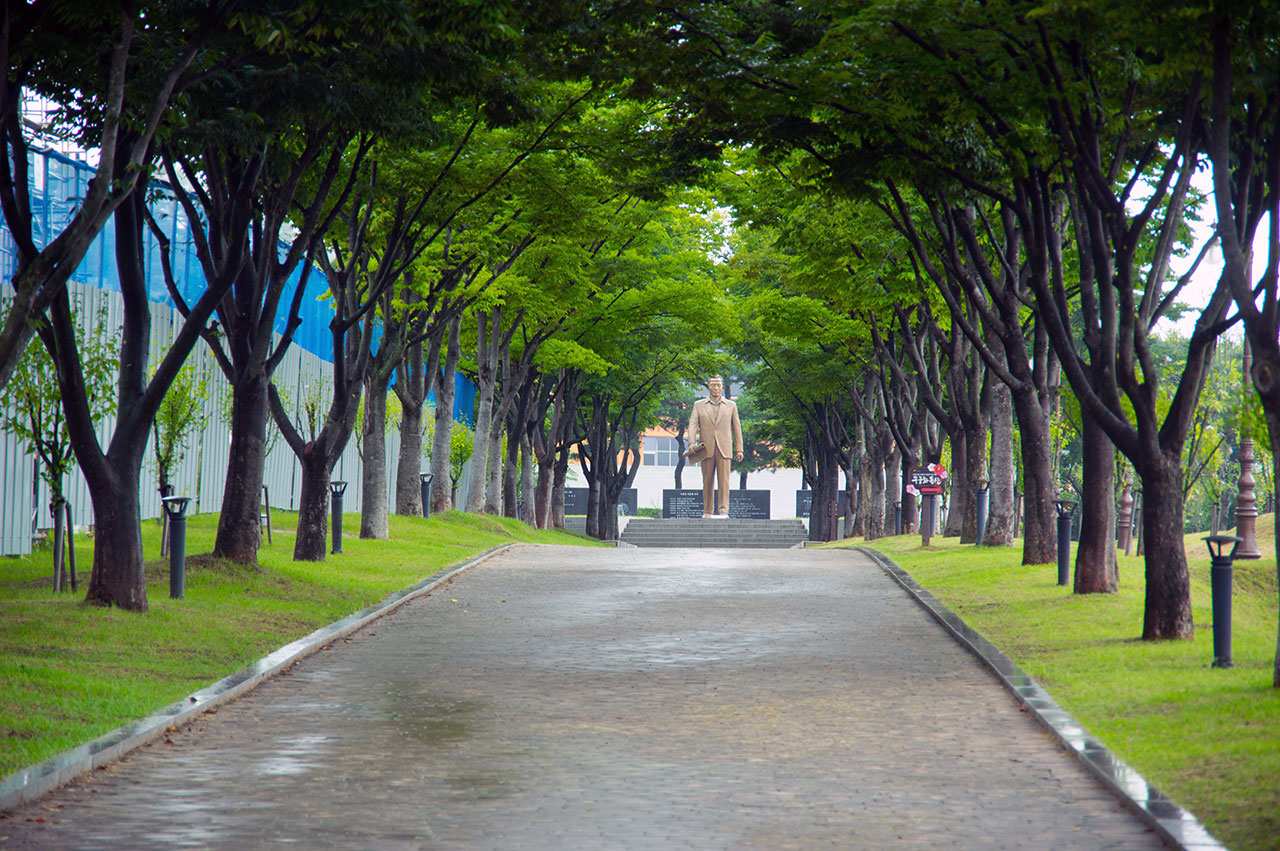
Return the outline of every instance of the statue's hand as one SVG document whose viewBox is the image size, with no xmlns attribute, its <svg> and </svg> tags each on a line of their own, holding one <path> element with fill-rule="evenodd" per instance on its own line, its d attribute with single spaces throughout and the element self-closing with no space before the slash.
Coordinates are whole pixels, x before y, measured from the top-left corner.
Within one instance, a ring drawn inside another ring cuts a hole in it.
<svg viewBox="0 0 1280 851">
<path fill-rule="evenodd" d="M 735 462 L 741 462 L 744 456 L 742 452 L 737 452 L 734 457 Z"/>
</svg>

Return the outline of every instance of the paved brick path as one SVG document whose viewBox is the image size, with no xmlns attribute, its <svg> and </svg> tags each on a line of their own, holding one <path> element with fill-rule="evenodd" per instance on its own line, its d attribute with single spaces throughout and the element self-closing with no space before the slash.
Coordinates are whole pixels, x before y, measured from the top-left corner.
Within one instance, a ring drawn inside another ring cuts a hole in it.
<svg viewBox="0 0 1280 851">
<path fill-rule="evenodd" d="M 825 551 L 515 549 L 487 562 L 195 724 L 0 821 L 0 845 L 70 848 L 219 847 L 562 849 L 789 848 L 1160 848 L 1159 840 L 1109 796 L 1022 711 L 1006 691 L 870 561 L 856 554 Z"/>
</svg>

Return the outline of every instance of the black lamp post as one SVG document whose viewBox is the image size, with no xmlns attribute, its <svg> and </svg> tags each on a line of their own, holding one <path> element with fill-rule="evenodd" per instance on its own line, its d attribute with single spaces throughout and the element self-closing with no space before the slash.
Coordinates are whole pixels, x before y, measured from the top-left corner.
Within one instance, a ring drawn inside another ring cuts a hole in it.
<svg viewBox="0 0 1280 851">
<path fill-rule="evenodd" d="M 341 542 L 342 530 L 343 496 L 348 483 L 344 481 L 330 481 L 330 488 L 331 497 L 332 554 L 342 554 Z"/>
<path fill-rule="evenodd" d="M 902 534 L 902 500 L 894 500 L 894 535 L 897 536 Z"/>
<path fill-rule="evenodd" d="M 1066 497 L 1055 499 L 1055 504 L 1057 508 L 1057 528 L 1058 586 L 1065 586 L 1069 584 L 1070 578 L 1070 552 L 1071 530 L 1073 513 L 1078 502 Z"/>
<path fill-rule="evenodd" d="M 422 515 L 425 519 L 430 517 L 430 491 L 433 478 L 433 474 L 429 472 L 424 473 L 420 473 L 420 478 L 422 505 Z"/>
<path fill-rule="evenodd" d="M 1232 626 L 1233 558 L 1243 538 L 1233 535 L 1215 534 L 1205 538 L 1211 557 L 1211 588 L 1213 623 L 1213 647 L 1214 657 L 1211 667 L 1222 668 L 1232 668 Z M 1227 543 L 1233 544 L 1231 550 L 1224 555 L 1223 550 Z"/>
<path fill-rule="evenodd" d="M 934 515 L 933 496 L 925 494 L 919 498 L 919 502 L 921 511 L 920 520 L 920 524 L 923 547 L 928 547 L 933 533 L 933 519 Z"/>
<path fill-rule="evenodd" d="M 170 599 L 185 599 L 185 511 L 191 498 L 167 496 L 162 498 L 162 504 L 168 521 L 169 533 L 170 579 Z"/>
<path fill-rule="evenodd" d="M 989 492 L 990 479 L 977 477 L 974 481 L 976 488 L 976 528 L 975 545 L 981 546 L 984 541 L 989 508 L 990 490 Z"/>
</svg>

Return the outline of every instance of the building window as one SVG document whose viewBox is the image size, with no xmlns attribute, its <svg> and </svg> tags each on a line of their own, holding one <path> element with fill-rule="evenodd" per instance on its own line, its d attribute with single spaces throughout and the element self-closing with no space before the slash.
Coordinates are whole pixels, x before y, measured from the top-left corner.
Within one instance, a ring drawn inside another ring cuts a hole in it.
<svg viewBox="0 0 1280 851">
<path fill-rule="evenodd" d="M 679 446 L 676 438 L 647 436 L 644 439 L 644 449 L 643 462 L 644 466 L 665 466 L 672 467 L 676 466 L 679 456 Z"/>
</svg>

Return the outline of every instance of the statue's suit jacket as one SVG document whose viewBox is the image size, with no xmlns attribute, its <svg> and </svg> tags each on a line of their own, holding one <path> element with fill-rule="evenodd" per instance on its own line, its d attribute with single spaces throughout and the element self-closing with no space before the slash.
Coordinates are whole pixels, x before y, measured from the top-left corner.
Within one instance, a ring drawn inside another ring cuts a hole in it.
<svg viewBox="0 0 1280 851">
<path fill-rule="evenodd" d="M 736 453 L 743 452 L 743 435 L 736 405 L 732 400 L 722 398 L 719 405 L 713 404 L 709 398 L 700 398 L 694 404 L 688 431 L 691 446 L 701 442 L 706 444 L 713 458 L 716 453 L 731 460 Z"/>
</svg>

